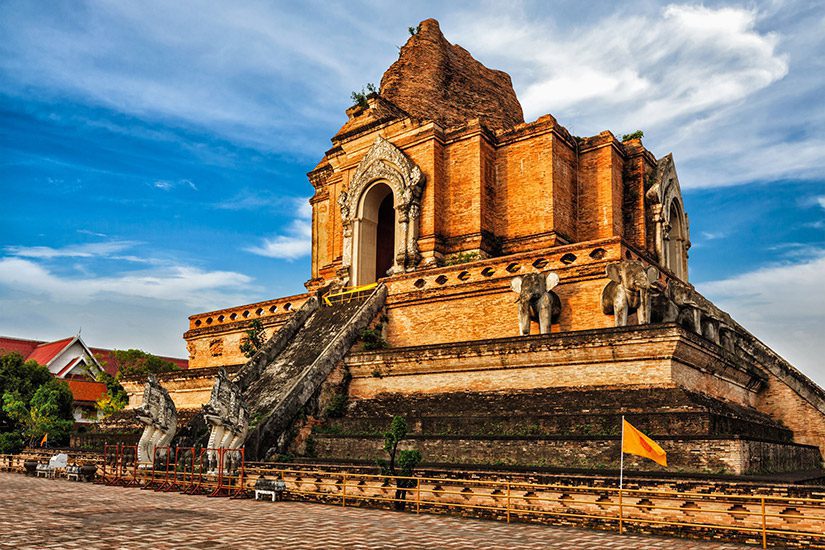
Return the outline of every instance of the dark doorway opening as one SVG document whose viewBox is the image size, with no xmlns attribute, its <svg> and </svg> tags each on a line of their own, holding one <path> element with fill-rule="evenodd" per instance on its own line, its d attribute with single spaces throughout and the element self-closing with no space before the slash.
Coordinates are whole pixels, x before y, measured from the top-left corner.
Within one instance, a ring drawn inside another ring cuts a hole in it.
<svg viewBox="0 0 825 550">
<path fill-rule="evenodd" d="M 376 254 L 375 275 L 376 279 L 387 276 L 387 272 L 392 266 L 394 262 L 395 240 L 395 211 L 393 201 L 393 194 L 389 193 L 382 201 L 379 207 L 378 214 L 378 221 L 376 229 Z"/>
</svg>

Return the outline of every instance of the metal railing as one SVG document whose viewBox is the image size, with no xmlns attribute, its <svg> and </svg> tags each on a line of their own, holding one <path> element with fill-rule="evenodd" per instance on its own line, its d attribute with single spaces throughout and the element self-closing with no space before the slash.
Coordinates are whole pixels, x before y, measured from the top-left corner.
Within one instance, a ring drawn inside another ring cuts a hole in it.
<svg viewBox="0 0 825 550">
<path fill-rule="evenodd" d="M 362 297 L 376 288 L 378 283 L 373 283 L 365 285 L 345 288 L 343 290 L 333 293 L 329 293 L 323 296 L 324 303 L 328 306 L 335 304 L 345 303 L 358 298 Z"/>
<path fill-rule="evenodd" d="M 417 513 L 446 511 L 454 509 L 471 511 L 479 515 L 505 520 L 534 521 L 548 518 L 625 532 L 629 525 L 654 531 L 673 527 L 681 533 L 699 534 L 704 531 L 725 531 L 739 535 L 738 539 L 768 548 L 768 543 L 784 544 L 790 541 L 803 541 L 807 548 L 825 548 L 825 499 L 754 495 L 600 487 L 444 478 L 389 476 L 374 474 L 281 468 L 250 468 L 250 478 L 256 475 L 283 477 L 289 494 L 303 498 L 309 497 L 343 506 L 361 503 L 393 503 Z M 409 487 L 396 487 L 398 480 Z"/>
<path fill-rule="evenodd" d="M 728 532 L 730 536 L 724 537 L 761 546 L 792 544 L 803 548 L 825 548 L 825 498 L 735 494 L 713 492 L 636 489 L 578 485 L 528 483 L 509 479 L 491 480 L 444 477 L 407 477 L 310 468 L 276 467 L 259 463 L 245 465 L 243 450 L 178 448 L 159 450 L 164 459 L 156 457 L 155 464 L 138 467 L 134 446 L 112 445 L 96 458 L 103 471 L 103 482 L 111 485 L 151 487 L 156 489 L 211 496 L 246 497 L 258 478 L 281 477 L 287 485 L 286 498 L 317 501 L 344 506 L 394 506 L 418 513 L 446 513 L 456 510 L 503 521 L 548 522 L 581 525 L 624 532 L 628 529 L 702 537 L 710 532 Z M 0 464 L 4 470 L 23 471 L 23 462 L 38 455 L 0 455 Z"/>
</svg>

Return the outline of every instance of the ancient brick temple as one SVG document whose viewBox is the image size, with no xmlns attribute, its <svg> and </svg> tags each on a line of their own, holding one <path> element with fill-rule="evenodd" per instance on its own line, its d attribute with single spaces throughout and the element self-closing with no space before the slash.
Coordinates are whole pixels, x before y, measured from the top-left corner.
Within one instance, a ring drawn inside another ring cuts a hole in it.
<svg viewBox="0 0 825 550">
<path fill-rule="evenodd" d="M 549 114 L 526 123 L 508 74 L 486 68 L 461 47 L 447 42 L 435 20 L 426 20 L 402 48 L 398 60 L 384 73 L 379 91 L 347 110 L 348 120 L 332 138 L 332 146 L 308 175 L 312 188 L 312 269 L 304 294 L 193 315 L 187 334 L 191 371 L 159 377 L 181 411 L 207 403 L 217 367 L 225 367 L 244 389 L 251 416 L 248 454 L 260 457 L 288 451 L 330 461 L 369 461 L 382 454 L 379 434 L 393 414 L 405 415 L 415 434 L 408 444 L 419 448 L 429 464 L 487 464 L 601 469 L 617 467 L 619 420 L 622 413 L 664 446 L 673 471 L 745 473 L 820 469 L 825 443 L 825 392 L 695 291 L 688 281 L 689 226 L 673 157 L 658 158 L 637 139 L 621 141 L 607 131 L 591 137 L 574 137 Z M 238 348 L 252 319 L 260 319 L 272 340 L 249 362 Z M 630 468 L 659 469 L 653 462 L 638 461 Z M 138 406 L 141 385 L 128 385 Z M 365 334 L 379 344 L 365 350 Z M 346 289 L 379 283 L 353 294 Z"/>
</svg>

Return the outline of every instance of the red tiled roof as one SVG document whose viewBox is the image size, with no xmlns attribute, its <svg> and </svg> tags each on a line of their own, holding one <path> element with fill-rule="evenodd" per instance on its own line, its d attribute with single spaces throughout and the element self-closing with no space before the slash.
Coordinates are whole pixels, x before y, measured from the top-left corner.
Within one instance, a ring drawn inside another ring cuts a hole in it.
<svg viewBox="0 0 825 550">
<path fill-rule="evenodd" d="M 40 364 L 45 366 L 61 352 L 74 339 L 73 337 L 39 345 L 26 359 L 29 360 L 33 360 Z"/>
<path fill-rule="evenodd" d="M 39 345 L 43 344 L 43 341 L 38 341 L 5 337 L 0 337 L 0 350 L 11 352 L 16 352 L 20 354 L 24 357 L 26 357 Z"/>
<path fill-rule="evenodd" d="M 80 380 L 68 379 L 63 380 L 67 383 L 75 401 L 78 402 L 94 402 L 106 395 L 107 389 L 105 383 Z"/>
<path fill-rule="evenodd" d="M 7 337 L 0 337 L 0 350 L 20 353 L 27 360 L 32 359 L 44 366 L 59 354 L 74 338 L 68 338 L 52 342 L 47 342 Z M 105 363 L 104 370 L 114 377 L 117 373 L 116 363 L 114 359 L 112 349 L 90 347 L 89 350 L 96 356 Z M 163 360 L 170 361 L 182 369 L 188 369 L 188 359 L 183 359 L 163 356 L 159 356 Z M 68 371 L 65 367 L 58 376 Z M 75 362 L 71 362 L 73 367 Z"/>
</svg>

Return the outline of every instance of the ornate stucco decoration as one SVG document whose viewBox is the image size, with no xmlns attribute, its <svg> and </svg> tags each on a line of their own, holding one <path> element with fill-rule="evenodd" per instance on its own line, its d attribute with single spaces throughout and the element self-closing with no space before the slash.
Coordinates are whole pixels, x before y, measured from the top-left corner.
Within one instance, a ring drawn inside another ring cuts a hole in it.
<svg viewBox="0 0 825 550">
<path fill-rule="evenodd" d="M 668 154 L 658 161 L 653 184 L 646 192 L 646 199 L 650 209 L 650 221 L 653 227 L 655 249 L 659 263 L 667 268 L 681 279 L 687 281 L 688 273 L 687 263 L 688 251 L 691 245 L 689 235 L 689 225 L 687 215 L 684 210 L 678 177 L 672 155 Z"/>
<path fill-rule="evenodd" d="M 384 182 L 392 189 L 396 214 L 396 227 L 402 237 L 396 247 L 394 264 L 390 271 L 391 274 L 405 272 L 413 269 L 421 259 L 417 244 L 420 208 L 420 201 L 424 186 L 425 178 L 420 169 L 404 155 L 402 151 L 385 139 L 379 136 L 359 164 L 351 181 L 347 191 L 342 191 L 338 199 L 338 204 L 341 210 L 344 240 L 342 259 L 342 277 L 350 281 L 353 275 L 352 271 L 355 225 L 358 221 L 360 203 L 365 191 L 375 182 Z"/>
</svg>

